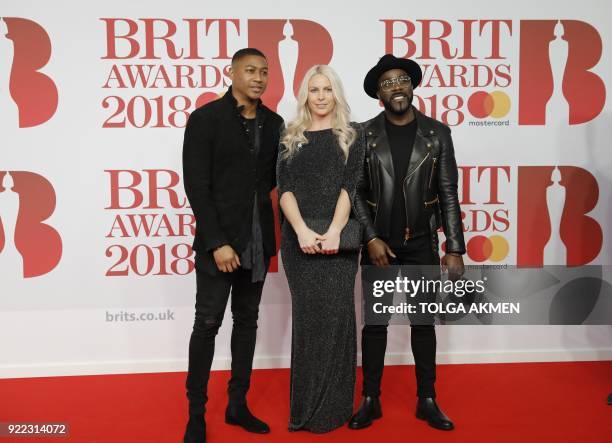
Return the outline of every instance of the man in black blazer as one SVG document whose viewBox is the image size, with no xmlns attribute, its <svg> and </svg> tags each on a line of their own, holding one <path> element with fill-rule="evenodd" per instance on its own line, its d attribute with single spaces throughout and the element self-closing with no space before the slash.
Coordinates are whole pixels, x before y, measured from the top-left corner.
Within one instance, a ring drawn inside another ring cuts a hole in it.
<svg viewBox="0 0 612 443">
<path fill-rule="evenodd" d="M 183 176 L 186 193 L 196 219 L 196 232 L 194 242 L 197 287 L 195 320 L 189 346 L 189 365 L 186 386 L 189 403 L 189 418 L 183 442 L 204 442 L 206 427 L 204 417 L 208 381 L 214 354 L 215 337 L 221 324 L 231 289 L 233 325 L 231 340 L 232 368 L 228 389 L 229 401 L 225 416 L 226 423 L 238 425 L 250 432 L 269 433 L 269 427 L 251 414 L 246 403 L 255 345 L 259 304 L 270 259 L 276 252 L 273 213 L 270 192 L 276 185 L 275 172 L 282 118 L 262 104 L 260 98 L 266 88 L 268 80 L 268 67 L 265 55 L 255 48 L 246 48 L 234 53 L 230 73 L 232 85 L 224 96 L 195 110 L 190 116 L 185 131 L 183 150 Z"/>
</svg>

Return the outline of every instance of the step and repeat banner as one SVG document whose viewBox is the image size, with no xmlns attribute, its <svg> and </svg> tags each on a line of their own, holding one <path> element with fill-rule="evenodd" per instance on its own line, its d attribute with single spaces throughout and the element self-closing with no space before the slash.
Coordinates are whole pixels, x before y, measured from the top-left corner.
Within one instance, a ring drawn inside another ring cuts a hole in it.
<svg viewBox="0 0 612 443">
<path fill-rule="evenodd" d="M 459 169 L 459 191 L 467 246 L 466 263 L 519 266 L 611 264 L 612 211 L 612 118 L 607 96 L 612 80 L 610 7 L 604 0 L 575 4 L 518 1 L 506 6 L 488 2 L 416 4 L 390 0 L 383 4 L 311 1 L 303 5 L 244 2 L 125 2 L 111 0 L 90 6 L 78 2 L 4 1 L 0 11 L 0 377 L 186 369 L 187 344 L 194 318 L 195 280 L 192 246 L 195 222 L 183 189 L 181 156 L 184 127 L 190 111 L 222 95 L 230 84 L 228 73 L 232 54 L 241 47 L 257 47 L 267 55 L 271 80 L 263 99 L 266 105 L 289 119 L 296 107 L 295 94 L 306 71 L 314 64 L 331 64 L 342 78 L 355 121 L 366 121 L 383 109 L 361 89 L 365 74 L 385 52 L 414 59 L 423 67 L 423 82 L 415 91 L 414 104 L 423 112 L 451 126 Z M 460 362 L 610 358 L 611 326 L 472 326 L 439 327 L 440 362 Z M 256 367 L 288 366 L 290 350 L 290 300 L 281 257 L 272 262 L 262 301 Z M 392 331 L 388 357 L 391 363 L 410 361 L 406 327 L 398 326 Z M 230 314 L 219 334 L 215 368 L 228 367 Z M 356 300 L 362 291 L 357 281 Z"/>
</svg>

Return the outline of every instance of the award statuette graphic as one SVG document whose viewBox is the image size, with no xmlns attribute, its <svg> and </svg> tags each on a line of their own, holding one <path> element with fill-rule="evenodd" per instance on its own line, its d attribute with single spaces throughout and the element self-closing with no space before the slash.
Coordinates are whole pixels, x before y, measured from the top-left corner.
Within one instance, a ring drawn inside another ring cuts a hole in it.
<svg viewBox="0 0 612 443">
<path fill-rule="evenodd" d="M 553 92 L 549 100 L 546 105 L 546 125 L 565 126 L 569 124 L 570 106 L 563 92 L 563 82 L 569 51 L 569 43 L 563 38 L 564 28 L 559 20 L 554 29 L 554 38 L 549 45 L 549 60 L 552 73 Z"/>
<path fill-rule="evenodd" d="M 0 229 L 3 229 L 0 233 L 0 274 L 3 282 L 17 280 L 21 280 L 24 276 L 23 259 L 15 244 L 15 233 L 20 204 L 20 195 L 13 190 L 14 184 L 14 180 L 10 173 L 6 173 L 0 183 Z"/>
<path fill-rule="evenodd" d="M 292 38 L 294 32 L 290 21 L 288 19 L 283 28 L 283 34 L 285 38 L 278 43 L 278 52 L 281 69 L 283 76 L 283 81 L 285 86 L 283 95 L 277 107 L 277 113 L 282 116 L 285 121 L 291 121 L 295 116 L 297 101 L 294 95 L 294 84 L 296 68 L 298 62 L 299 48 L 299 43 Z"/>
<path fill-rule="evenodd" d="M 546 188 L 546 199 L 551 229 L 550 237 L 544 248 L 544 265 L 565 265 L 567 262 L 567 249 L 561 237 L 561 223 L 566 197 L 566 189 L 561 183 L 561 173 L 558 167 L 555 167 L 551 175 L 552 184 Z"/>
</svg>

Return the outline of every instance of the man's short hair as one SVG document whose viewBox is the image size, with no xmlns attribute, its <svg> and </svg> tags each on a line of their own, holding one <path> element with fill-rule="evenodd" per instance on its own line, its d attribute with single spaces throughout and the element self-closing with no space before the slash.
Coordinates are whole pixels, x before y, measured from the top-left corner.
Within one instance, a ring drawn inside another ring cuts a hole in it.
<svg viewBox="0 0 612 443">
<path fill-rule="evenodd" d="M 265 59 L 266 59 L 265 55 L 259 50 L 255 48 L 244 48 L 239 50 L 232 56 L 231 63 L 233 64 L 242 58 L 246 56 L 259 56 Z"/>
</svg>

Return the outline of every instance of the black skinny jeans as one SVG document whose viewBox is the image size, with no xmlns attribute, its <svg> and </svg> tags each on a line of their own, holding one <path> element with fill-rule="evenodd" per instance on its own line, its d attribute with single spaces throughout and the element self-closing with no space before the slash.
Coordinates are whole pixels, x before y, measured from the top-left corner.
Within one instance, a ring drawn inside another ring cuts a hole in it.
<svg viewBox="0 0 612 443">
<path fill-rule="evenodd" d="M 434 385 L 436 378 L 436 340 L 435 329 L 433 325 L 411 325 L 411 345 L 415 363 L 415 372 L 417 384 L 417 396 L 422 397 L 436 397 Z M 363 390 L 363 396 L 379 396 L 381 392 L 381 385 L 387 341 L 387 325 L 371 325 L 365 324 L 362 331 L 362 348 Z M 397 259 L 390 258 L 390 265 L 434 265 L 439 264 L 439 257 L 437 251 L 433 252 L 431 238 L 427 235 L 409 240 L 403 248 L 394 250 Z M 362 265 L 372 265 L 366 250 L 362 258 Z"/>
<path fill-rule="evenodd" d="M 189 403 L 189 413 L 193 415 L 204 414 L 207 400 L 207 386 L 214 354 L 216 336 L 221 325 L 231 289 L 231 308 L 233 320 L 233 326 L 231 338 L 231 378 L 228 384 L 229 404 L 240 404 L 246 402 L 246 394 L 249 388 L 256 337 L 258 314 L 263 286 L 263 282 L 251 283 L 251 271 L 239 268 L 231 273 L 220 273 L 214 277 L 205 272 L 196 270 L 197 288 L 194 325 L 189 345 L 189 362 L 186 386 Z"/>
</svg>

